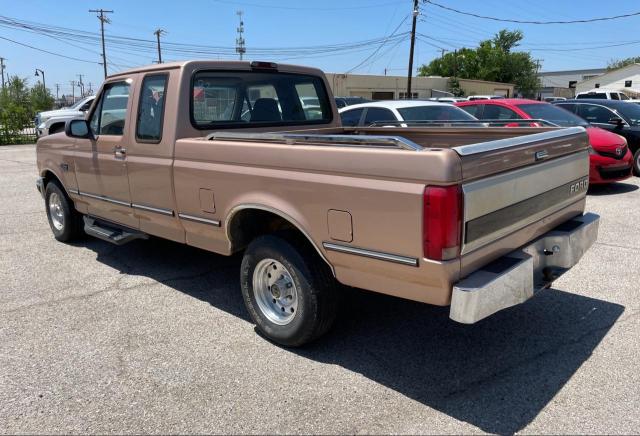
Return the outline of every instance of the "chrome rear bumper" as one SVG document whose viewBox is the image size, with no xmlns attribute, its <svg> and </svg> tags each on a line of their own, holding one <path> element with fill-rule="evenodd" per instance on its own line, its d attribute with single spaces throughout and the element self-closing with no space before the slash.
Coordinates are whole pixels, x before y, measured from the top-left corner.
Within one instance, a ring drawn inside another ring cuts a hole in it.
<svg viewBox="0 0 640 436">
<path fill-rule="evenodd" d="M 537 291 L 549 287 L 553 281 L 577 263 L 583 255 L 597 239 L 599 215 L 588 213 L 564 223 L 529 244 L 502 257 L 478 270 L 456 284 L 453 289 L 450 311 L 450 318 L 461 323 L 472 324 L 501 310 L 524 302 L 533 296 Z"/>
</svg>

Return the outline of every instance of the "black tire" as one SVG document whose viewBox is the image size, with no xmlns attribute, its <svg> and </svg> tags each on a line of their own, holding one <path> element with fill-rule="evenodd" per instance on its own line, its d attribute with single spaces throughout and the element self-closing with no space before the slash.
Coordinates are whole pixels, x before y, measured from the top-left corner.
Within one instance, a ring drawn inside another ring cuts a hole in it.
<svg viewBox="0 0 640 436">
<path fill-rule="evenodd" d="M 640 147 L 635 153 L 633 157 L 633 174 L 636 176 L 640 176 Z"/>
<path fill-rule="evenodd" d="M 82 215 L 74 209 L 73 205 L 63 189 L 57 181 L 51 181 L 47 183 L 45 190 L 45 207 L 49 224 L 54 236 L 58 241 L 65 242 L 69 242 L 80 238 L 84 235 Z M 52 216 L 51 200 L 54 195 L 59 199 L 60 210 L 63 220 L 57 219 L 58 225 L 54 224 L 54 219 Z M 60 226 L 60 220 L 63 224 Z"/>
<path fill-rule="evenodd" d="M 338 284 L 332 275 L 328 267 L 313 249 L 306 241 L 294 243 L 290 242 L 293 238 L 266 235 L 257 238 L 249 245 L 244 255 L 241 266 L 241 287 L 245 305 L 259 332 L 272 341 L 285 346 L 296 347 L 304 345 L 318 338 L 329 330 L 336 316 L 338 304 Z M 289 323 L 285 325 L 280 325 L 271 321 L 265 314 L 258 304 L 253 287 L 254 272 L 259 263 L 266 259 L 272 259 L 281 263 L 290 275 L 297 290 L 297 310 Z"/>
</svg>

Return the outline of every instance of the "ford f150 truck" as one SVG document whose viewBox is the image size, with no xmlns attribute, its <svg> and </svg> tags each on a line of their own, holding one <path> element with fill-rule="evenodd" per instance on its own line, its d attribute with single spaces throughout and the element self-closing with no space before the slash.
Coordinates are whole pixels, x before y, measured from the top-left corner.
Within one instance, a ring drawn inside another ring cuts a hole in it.
<svg viewBox="0 0 640 436">
<path fill-rule="evenodd" d="M 300 346 L 326 333 L 334 319 L 342 284 L 435 305 L 450 306 L 450 318 L 470 325 L 504 308 L 522 303 L 574 265 L 596 239 L 599 216 L 584 213 L 589 170 L 589 146 L 584 128 L 494 128 L 487 125 L 343 128 L 325 76 L 317 69 L 263 62 L 190 61 L 155 65 L 111 75 L 104 83 L 85 119 L 68 121 L 64 132 L 42 138 L 37 142 L 38 188 L 44 196 L 49 223 L 56 239 L 67 242 L 86 233 L 119 245 L 150 234 L 225 255 L 243 252 L 240 276 L 243 299 L 260 332 L 273 341 L 288 346 Z"/>
</svg>

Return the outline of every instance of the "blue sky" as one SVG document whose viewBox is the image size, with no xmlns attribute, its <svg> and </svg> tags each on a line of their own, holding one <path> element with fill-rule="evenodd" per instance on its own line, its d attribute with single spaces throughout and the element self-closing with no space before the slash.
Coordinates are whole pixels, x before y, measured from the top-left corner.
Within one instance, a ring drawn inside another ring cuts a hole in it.
<svg viewBox="0 0 640 436">
<path fill-rule="evenodd" d="M 153 40 L 153 30 L 161 28 L 167 31 L 162 41 L 226 47 L 234 47 L 238 20 L 236 10 L 244 10 L 246 48 L 289 48 L 358 42 L 388 36 L 397 28 L 396 36 L 409 31 L 412 0 L 331 0 L 302 2 L 294 0 L 184 0 L 180 1 L 102 0 L 0 0 L 1 13 L 4 17 L 93 32 L 99 32 L 99 21 L 88 9 L 102 8 L 115 10 L 106 29 L 106 34 Z M 503 28 L 520 29 L 526 34 L 521 49 L 531 50 L 535 58 L 541 60 L 542 71 L 603 67 L 611 59 L 640 55 L 640 16 L 598 23 L 566 25 L 539 25 L 499 23 L 460 15 L 422 3 L 418 30 L 422 35 L 416 45 L 416 67 L 440 55 L 442 48 L 449 50 L 466 46 L 471 47 Z M 71 93 L 69 81 L 78 79 L 76 74 L 83 74 L 85 83 L 92 82 L 94 90 L 103 78 L 99 56 L 100 44 L 92 41 L 67 42 L 49 37 L 0 26 L 0 37 L 86 61 L 82 62 L 39 52 L 0 38 L 0 56 L 6 58 L 7 73 L 27 77 L 34 84 L 34 68 L 44 69 L 48 88 L 60 83 L 62 93 Z M 596 0 L 507 0 L 438 0 L 450 7 L 485 15 L 524 20 L 566 20 L 607 16 L 640 11 L 638 0 L 609 0 L 606 4 Z M 285 61 L 319 67 L 328 72 L 346 72 L 361 64 L 353 73 L 384 74 L 405 75 L 409 45 L 408 36 L 347 51 L 293 56 L 289 54 L 246 56 L 250 59 Z M 153 50 L 135 51 L 126 47 L 111 47 L 107 44 L 107 58 L 119 66 L 112 65 L 109 71 L 117 71 L 127 65 L 145 65 L 157 59 Z M 185 59 L 194 56 L 165 53 L 165 60 Z M 599 47 L 613 44 L 627 44 L 616 47 Z"/>
</svg>

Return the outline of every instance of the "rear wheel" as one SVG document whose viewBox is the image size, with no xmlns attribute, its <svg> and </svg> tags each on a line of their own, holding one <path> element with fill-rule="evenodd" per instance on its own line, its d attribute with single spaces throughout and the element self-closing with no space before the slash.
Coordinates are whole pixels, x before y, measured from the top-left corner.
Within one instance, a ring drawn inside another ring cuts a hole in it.
<svg viewBox="0 0 640 436">
<path fill-rule="evenodd" d="M 45 192 L 45 206 L 49 224 L 54 236 L 58 241 L 67 242 L 77 239 L 83 235 L 82 222 L 82 216 L 73 207 L 71 201 L 61 187 L 56 181 L 51 181 L 46 185 Z"/>
<path fill-rule="evenodd" d="M 248 247 L 243 258 L 241 269 L 241 283 L 243 298 L 250 315 L 261 333 L 272 341 L 287 346 L 301 346 L 317 338 L 330 329 L 337 311 L 337 283 L 326 265 L 312 249 L 303 244 L 295 244 L 283 238 L 271 235 L 256 238 Z"/>
<path fill-rule="evenodd" d="M 640 147 L 635 153 L 633 159 L 633 172 L 635 176 L 640 176 Z"/>
</svg>

